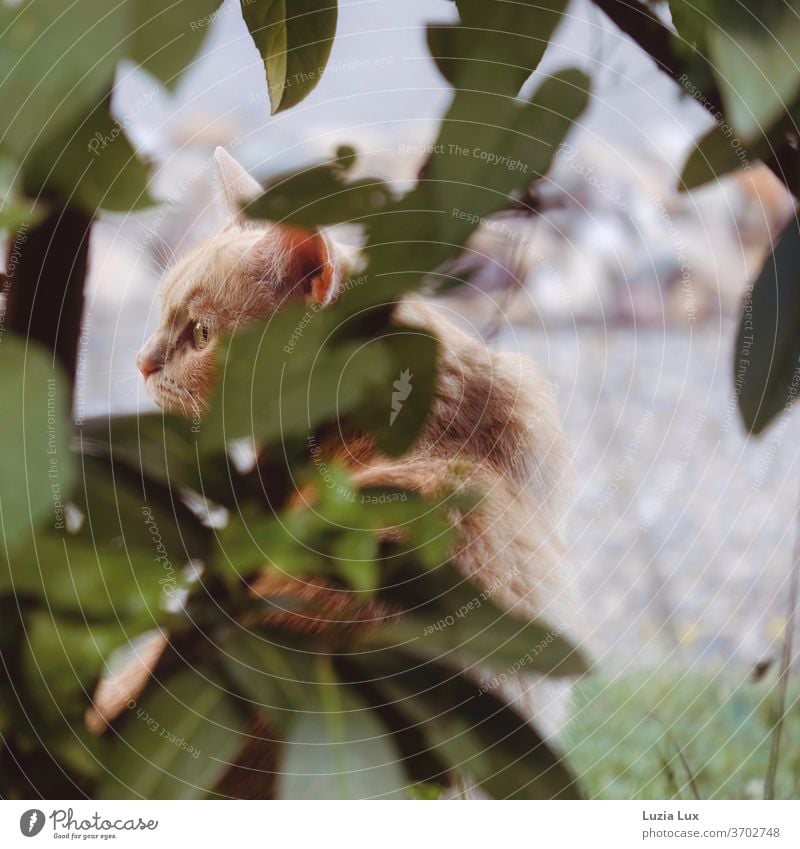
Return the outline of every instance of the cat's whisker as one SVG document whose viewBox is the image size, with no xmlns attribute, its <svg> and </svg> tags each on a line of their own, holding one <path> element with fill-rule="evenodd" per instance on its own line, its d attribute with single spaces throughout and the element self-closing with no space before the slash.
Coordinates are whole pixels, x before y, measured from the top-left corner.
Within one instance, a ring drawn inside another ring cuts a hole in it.
<svg viewBox="0 0 800 849">
<path fill-rule="evenodd" d="M 150 238 L 149 245 L 151 255 L 157 264 L 165 270 L 176 262 L 177 257 L 174 250 L 164 238 L 158 233 L 148 227 L 147 231 Z"/>
</svg>

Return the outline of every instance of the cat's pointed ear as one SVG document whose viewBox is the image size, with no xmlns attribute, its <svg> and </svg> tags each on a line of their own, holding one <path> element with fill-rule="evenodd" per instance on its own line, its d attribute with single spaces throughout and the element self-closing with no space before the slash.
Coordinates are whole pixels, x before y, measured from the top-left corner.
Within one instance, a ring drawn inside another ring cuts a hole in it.
<svg viewBox="0 0 800 849">
<path fill-rule="evenodd" d="M 222 147 L 217 147 L 214 154 L 216 162 L 224 207 L 228 215 L 237 223 L 244 223 L 245 217 L 241 210 L 242 206 L 263 193 L 263 187 Z"/>
<path fill-rule="evenodd" d="M 297 228 L 281 227 L 282 234 L 291 256 L 290 265 L 290 276 L 295 284 L 300 286 L 308 301 L 319 306 L 326 306 L 334 301 L 338 293 L 343 277 L 344 270 L 334 245 L 321 231 L 310 231 Z"/>
<path fill-rule="evenodd" d="M 279 283 L 276 292 L 281 302 L 297 298 L 305 298 L 308 302 L 321 307 L 326 306 L 336 299 L 349 267 L 340 260 L 341 251 L 320 230 L 309 230 L 297 227 L 273 224 L 267 224 L 263 234 L 247 253 L 246 260 L 254 276 L 264 280 L 275 279 L 275 270 L 279 269 Z"/>
</svg>

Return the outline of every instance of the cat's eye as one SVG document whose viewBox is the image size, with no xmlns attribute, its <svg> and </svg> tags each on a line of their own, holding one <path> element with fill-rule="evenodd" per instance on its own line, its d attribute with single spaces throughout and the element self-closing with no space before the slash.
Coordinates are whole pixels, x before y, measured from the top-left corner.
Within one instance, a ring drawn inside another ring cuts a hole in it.
<svg viewBox="0 0 800 849">
<path fill-rule="evenodd" d="M 202 322 L 197 322 L 193 329 L 193 339 L 195 347 L 199 350 L 204 349 L 208 344 L 210 340 L 210 331 L 208 326 Z"/>
</svg>

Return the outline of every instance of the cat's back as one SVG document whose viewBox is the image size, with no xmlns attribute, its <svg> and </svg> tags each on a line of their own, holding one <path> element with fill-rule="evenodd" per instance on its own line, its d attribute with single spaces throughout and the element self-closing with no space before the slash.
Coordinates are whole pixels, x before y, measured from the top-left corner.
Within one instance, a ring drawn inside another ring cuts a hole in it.
<svg viewBox="0 0 800 849">
<path fill-rule="evenodd" d="M 480 339 L 467 333 L 449 320 L 438 306 L 420 297 L 402 301 L 397 313 L 399 322 L 425 328 L 439 340 L 439 361 L 437 365 L 437 393 L 423 439 L 428 444 L 424 447 L 451 457 L 462 456 L 486 466 L 514 487 L 529 494 L 540 506 L 552 508 L 554 520 L 560 521 L 566 508 L 571 486 L 569 449 L 561 427 L 554 388 L 531 359 L 519 354 L 492 350 Z"/>
</svg>

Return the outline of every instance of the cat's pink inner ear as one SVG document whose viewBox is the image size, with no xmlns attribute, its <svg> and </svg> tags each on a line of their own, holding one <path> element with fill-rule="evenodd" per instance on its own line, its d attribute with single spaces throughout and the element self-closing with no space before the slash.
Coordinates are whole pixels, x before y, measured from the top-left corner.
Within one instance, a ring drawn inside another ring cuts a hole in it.
<svg viewBox="0 0 800 849">
<path fill-rule="evenodd" d="M 301 283 L 306 296 L 311 302 L 321 305 L 330 304 L 335 294 L 336 278 L 327 243 L 320 231 L 312 232 L 298 228 L 282 228 L 282 234 L 291 253 L 291 275 L 294 281 Z"/>
<path fill-rule="evenodd" d="M 236 221 L 243 221 L 242 206 L 254 199 L 263 193 L 263 188 L 223 147 L 217 147 L 214 154 L 217 166 L 224 204 L 227 212 Z"/>
</svg>

